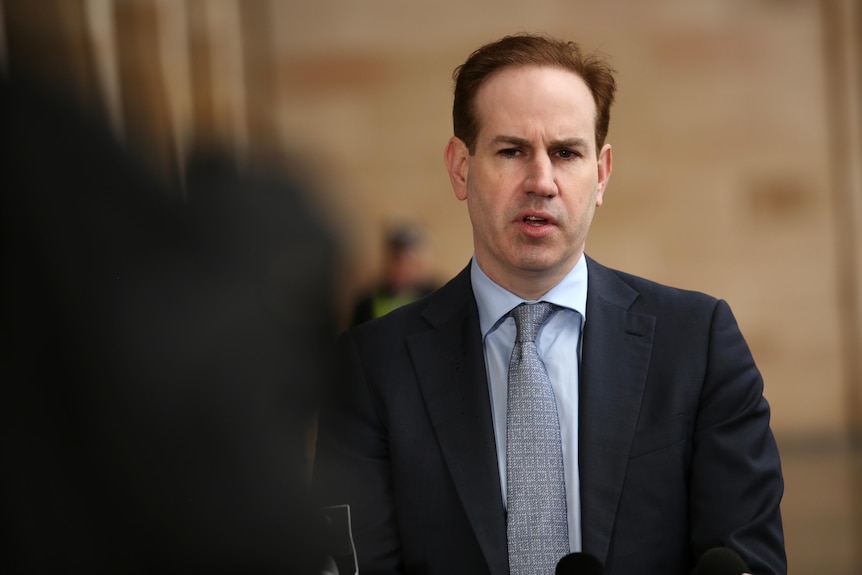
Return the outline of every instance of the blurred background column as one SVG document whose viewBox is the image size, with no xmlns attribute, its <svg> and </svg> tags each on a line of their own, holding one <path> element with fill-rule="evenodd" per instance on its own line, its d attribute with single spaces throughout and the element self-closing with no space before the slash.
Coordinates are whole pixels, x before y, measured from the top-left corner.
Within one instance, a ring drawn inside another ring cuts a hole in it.
<svg viewBox="0 0 862 575">
<path fill-rule="evenodd" d="M 123 103 L 123 121 L 127 145 L 133 153 L 149 160 L 154 170 L 172 187 L 177 187 L 180 180 L 180 164 L 178 160 L 178 145 L 174 130 L 176 118 L 172 116 L 169 103 L 160 48 L 163 21 L 160 17 L 160 10 L 170 5 L 152 0 L 124 0 L 113 4 L 121 99 Z M 180 86 L 170 85 L 172 91 Z"/>
<path fill-rule="evenodd" d="M 80 104 L 96 109 L 104 107 L 100 93 L 91 38 L 87 24 L 87 0 L 41 0 L 37 2 L 22 0 L 4 0 L 2 4 L 6 44 L 7 66 L 10 76 L 26 71 L 50 89 L 71 96 Z"/>
<path fill-rule="evenodd" d="M 853 563 L 857 570 L 862 562 L 862 551 L 858 544 L 862 536 L 862 424 L 862 7 L 857 0 L 821 0 L 824 28 L 824 61 L 826 70 L 831 146 L 832 169 L 836 211 L 836 247 L 839 277 L 839 304 L 842 309 L 841 320 L 849 434 L 855 455 L 848 458 L 850 481 L 851 530 L 856 541 Z"/>
<path fill-rule="evenodd" d="M 216 148 L 235 157 L 241 164 L 248 155 L 248 132 L 246 124 L 246 109 L 247 103 L 244 67 L 243 36 L 240 15 L 240 3 L 236 0 L 188 0 L 187 5 L 192 103 L 192 148 Z"/>
<path fill-rule="evenodd" d="M 862 446 L 862 88 L 860 82 L 862 71 L 862 11 L 857 0 L 821 0 L 824 31 L 824 62 L 826 74 L 829 117 L 831 170 L 832 178 L 831 187 L 835 196 L 836 216 L 836 243 L 840 315 L 843 349 L 849 431 L 853 442 L 858 447 Z"/>
<path fill-rule="evenodd" d="M 241 28 L 240 32 L 243 52 L 244 82 L 249 96 L 245 108 L 245 119 L 248 132 L 249 156 L 252 160 L 264 159 L 269 161 L 282 150 L 278 120 L 279 116 L 278 111 L 282 105 L 279 90 L 280 79 L 276 63 L 276 42 L 275 35 L 278 23 L 274 19 L 274 13 L 271 2 L 266 0 L 252 2 L 242 1 L 238 3 Z"/>
</svg>

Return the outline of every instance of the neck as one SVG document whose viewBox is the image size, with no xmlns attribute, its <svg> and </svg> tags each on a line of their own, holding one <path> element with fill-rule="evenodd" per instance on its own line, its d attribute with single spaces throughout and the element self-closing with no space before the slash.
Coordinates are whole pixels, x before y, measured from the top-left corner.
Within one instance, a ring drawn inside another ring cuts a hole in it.
<svg viewBox="0 0 862 575">
<path fill-rule="evenodd" d="M 530 270 L 523 270 L 515 274 L 498 274 L 493 270 L 489 270 L 483 267 L 482 263 L 477 257 L 477 263 L 484 273 L 496 284 L 526 301 L 535 301 L 539 300 L 565 278 L 574 266 L 567 269 L 552 272 L 549 270 L 534 271 Z"/>
</svg>

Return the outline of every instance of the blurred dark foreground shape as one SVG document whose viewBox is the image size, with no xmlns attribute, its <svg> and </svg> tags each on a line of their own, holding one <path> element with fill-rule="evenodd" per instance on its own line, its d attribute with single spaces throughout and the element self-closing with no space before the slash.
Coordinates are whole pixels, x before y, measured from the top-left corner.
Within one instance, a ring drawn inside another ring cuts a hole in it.
<svg viewBox="0 0 862 575">
<path fill-rule="evenodd" d="M 33 573 L 176 572 L 319 573 L 321 557 L 314 514 L 307 497 L 309 432 L 318 400 L 328 381 L 334 242 L 307 201 L 304 185 L 224 170 L 218 162 L 198 165 L 189 181 L 189 202 L 167 192 L 97 124 L 40 91 L 4 80 L 0 97 L 3 278 L 2 283 L 2 420 L 0 490 L 4 571 Z"/>
</svg>

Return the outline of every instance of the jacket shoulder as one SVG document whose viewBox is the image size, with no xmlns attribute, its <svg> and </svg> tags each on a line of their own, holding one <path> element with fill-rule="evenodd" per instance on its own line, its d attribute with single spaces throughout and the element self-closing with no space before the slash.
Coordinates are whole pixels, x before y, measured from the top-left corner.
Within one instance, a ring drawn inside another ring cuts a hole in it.
<svg viewBox="0 0 862 575">
<path fill-rule="evenodd" d="M 669 306 L 673 308 L 703 307 L 714 308 L 721 300 L 715 296 L 699 291 L 668 285 L 641 276 L 607 267 L 593 260 L 589 260 L 589 285 L 588 298 L 592 292 L 596 296 L 621 301 L 627 301 L 634 308 Z"/>
</svg>

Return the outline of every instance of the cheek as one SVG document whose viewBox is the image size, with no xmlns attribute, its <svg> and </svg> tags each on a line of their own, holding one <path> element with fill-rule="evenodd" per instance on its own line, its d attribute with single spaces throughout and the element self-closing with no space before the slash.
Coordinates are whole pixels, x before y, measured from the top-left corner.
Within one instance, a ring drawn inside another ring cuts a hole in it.
<svg viewBox="0 0 862 575">
<path fill-rule="evenodd" d="M 498 237 L 504 224 L 502 221 L 500 204 L 492 197 L 487 195 L 477 194 L 468 195 L 467 204 L 469 217 L 475 234 L 491 242 L 492 237 Z"/>
<path fill-rule="evenodd" d="M 573 224 L 581 226 L 588 225 L 591 220 L 596 209 L 597 196 L 595 192 L 592 193 L 581 193 L 570 200 L 567 204 L 567 208 L 568 216 Z"/>
<path fill-rule="evenodd" d="M 492 191 L 496 189 L 494 182 L 489 182 L 487 178 L 483 178 L 480 174 L 476 174 L 467 181 L 467 203 L 471 211 L 485 209 L 493 204 Z M 481 212 L 475 215 L 482 216 Z"/>
<path fill-rule="evenodd" d="M 491 218 L 489 211 L 490 205 L 489 207 L 483 197 L 479 194 L 474 193 L 472 194 L 468 194 L 467 201 L 468 212 L 473 226 L 482 228 L 487 227 L 488 222 Z"/>
</svg>

